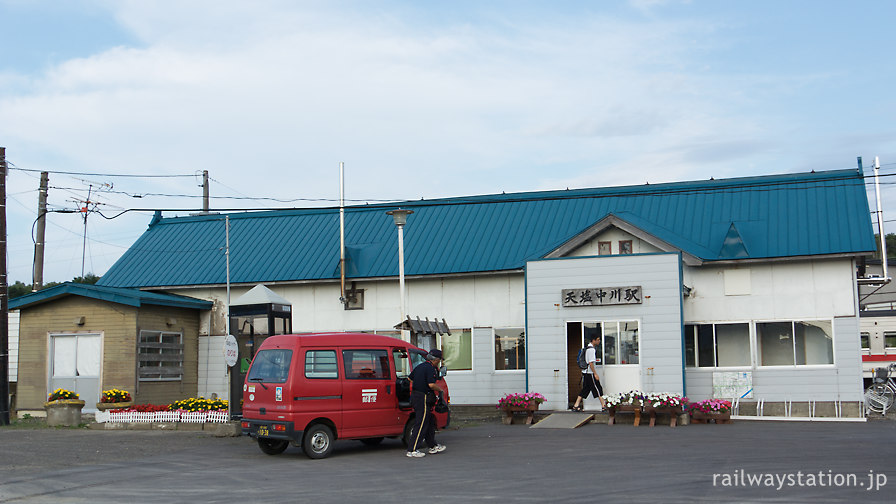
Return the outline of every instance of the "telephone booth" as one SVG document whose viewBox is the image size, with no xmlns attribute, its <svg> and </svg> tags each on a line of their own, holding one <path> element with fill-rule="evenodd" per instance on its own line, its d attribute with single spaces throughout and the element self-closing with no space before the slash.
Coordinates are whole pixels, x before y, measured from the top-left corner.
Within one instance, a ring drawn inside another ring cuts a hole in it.
<svg viewBox="0 0 896 504">
<path fill-rule="evenodd" d="M 241 416 L 242 385 L 251 362 L 257 349 L 268 336 L 292 333 L 291 303 L 264 286 L 259 284 L 230 304 L 230 332 L 237 340 L 239 351 L 237 363 L 231 370 L 231 411 L 234 416 Z"/>
</svg>

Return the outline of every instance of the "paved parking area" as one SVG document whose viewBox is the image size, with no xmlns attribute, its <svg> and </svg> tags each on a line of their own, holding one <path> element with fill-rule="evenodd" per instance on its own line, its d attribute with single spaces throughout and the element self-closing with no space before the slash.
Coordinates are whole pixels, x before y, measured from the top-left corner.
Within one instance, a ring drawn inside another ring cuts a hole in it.
<svg viewBox="0 0 896 504">
<path fill-rule="evenodd" d="M 342 440 L 330 458 L 314 462 L 293 446 L 278 457 L 263 455 L 249 437 L 217 438 L 202 432 L 112 431 L 78 429 L 0 429 L 0 502 L 316 502 L 397 502 L 420 498 L 437 502 L 544 502 L 548 501 L 751 502 L 891 502 L 896 488 L 896 422 L 845 423 L 739 422 L 729 425 L 695 425 L 678 428 L 589 424 L 577 429 L 530 429 L 524 425 L 483 424 L 439 433 L 438 440 L 449 447 L 445 453 L 409 460 L 398 440 L 387 440 L 376 448 Z M 761 478 L 758 486 L 740 480 Z"/>
</svg>

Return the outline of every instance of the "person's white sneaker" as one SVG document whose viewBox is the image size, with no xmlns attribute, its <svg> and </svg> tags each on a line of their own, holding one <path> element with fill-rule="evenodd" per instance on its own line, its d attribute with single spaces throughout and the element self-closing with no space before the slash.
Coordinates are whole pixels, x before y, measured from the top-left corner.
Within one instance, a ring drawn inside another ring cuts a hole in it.
<svg viewBox="0 0 896 504">
<path fill-rule="evenodd" d="M 437 444 L 437 445 L 429 449 L 429 454 L 436 454 L 446 450 L 446 446 L 439 444 Z"/>
<path fill-rule="evenodd" d="M 425 457 L 426 454 L 421 451 L 417 450 L 415 451 L 408 451 L 406 455 L 408 457 L 416 458 L 420 458 Z M 432 452 L 430 453 L 436 453 L 434 452 L 430 451 Z"/>
</svg>

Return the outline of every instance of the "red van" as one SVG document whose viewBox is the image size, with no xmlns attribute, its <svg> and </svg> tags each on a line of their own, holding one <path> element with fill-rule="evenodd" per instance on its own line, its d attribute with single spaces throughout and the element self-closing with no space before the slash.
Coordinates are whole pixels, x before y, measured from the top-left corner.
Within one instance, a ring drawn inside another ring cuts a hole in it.
<svg viewBox="0 0 896 504">
<path fill-rule="evenodd" d="M 270 336 L 262 343 L 249 368 L 243 388 L 242 433 L 255 438 L 264 453 L 272 455 L 282 453 L 290 443 L 301 446 L 308 457 L 315 459 L 324 458 L 331 454 L 336 439 L 355 439 L 370 445 L 378 444 L 385 438 L 401 438 L 406 445 L 414 415 L 410 402 L 410 371 L 425 360 L 426 351 L 395 338 L 361 333 L 324 333 L 319 334 L 283 335 Z M 451 419 L 449 413 L 435 413 L 437 429 L 446 427 Z M 449 401 L 443 369 L 440 375 L 440 386 L 445 390 L 444 400 Z"/>
</svg>

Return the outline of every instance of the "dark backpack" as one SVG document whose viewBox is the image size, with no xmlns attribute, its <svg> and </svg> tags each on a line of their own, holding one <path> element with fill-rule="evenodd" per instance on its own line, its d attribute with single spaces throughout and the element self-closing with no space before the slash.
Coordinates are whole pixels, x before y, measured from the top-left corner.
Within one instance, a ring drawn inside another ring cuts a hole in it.
<svg viewBox="0 0 896 504">
<path fill-rule="evenodd" d="M 580 368 L 584 370 L 588 368 L 588 364 L 586 361 L 585 353 L 587 349 L 583 348 L 579 350 L 577 357 L 577 363 Z"/>
</svg>

